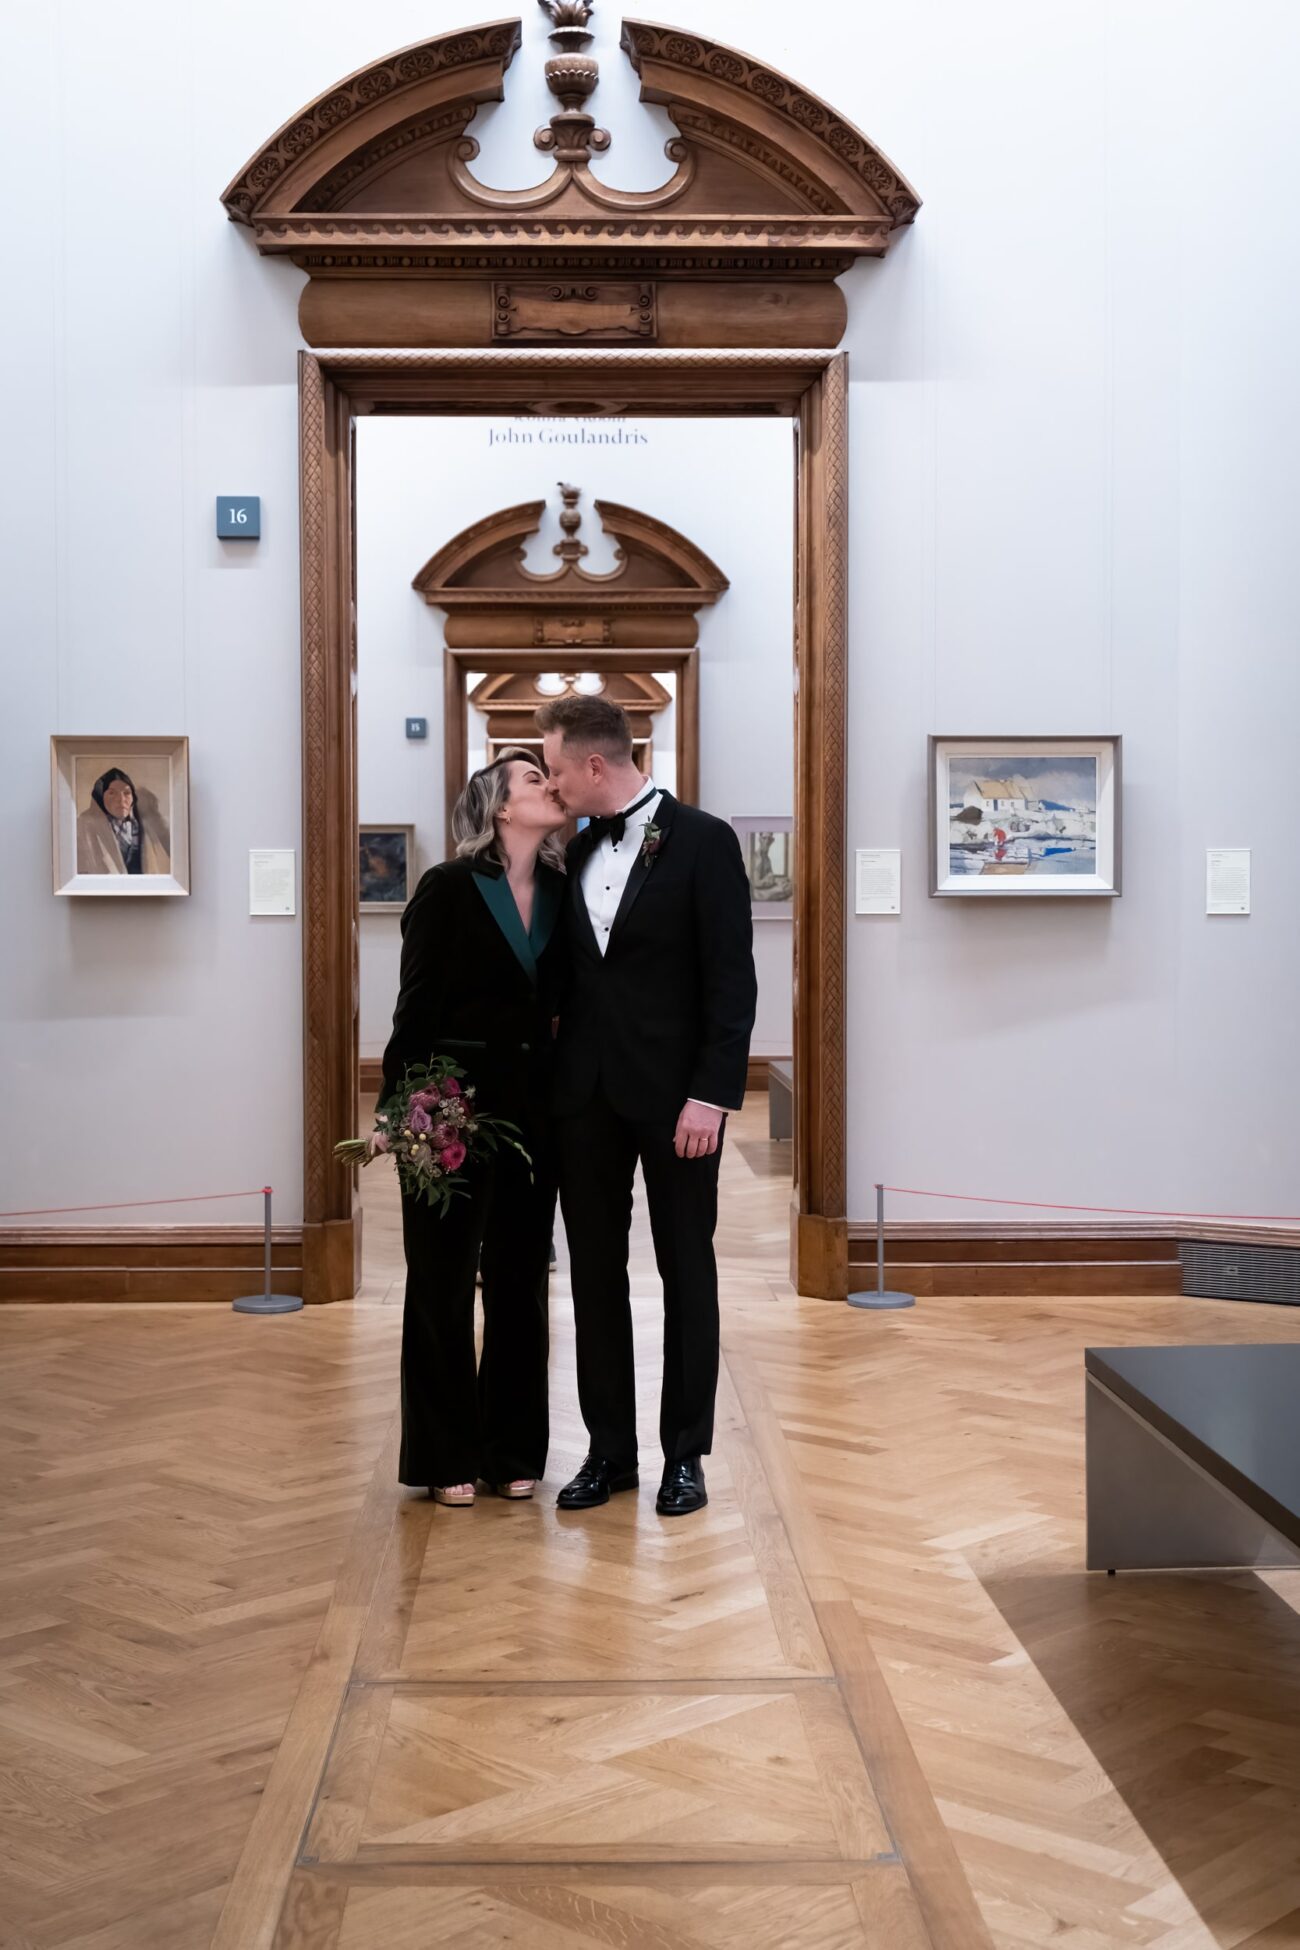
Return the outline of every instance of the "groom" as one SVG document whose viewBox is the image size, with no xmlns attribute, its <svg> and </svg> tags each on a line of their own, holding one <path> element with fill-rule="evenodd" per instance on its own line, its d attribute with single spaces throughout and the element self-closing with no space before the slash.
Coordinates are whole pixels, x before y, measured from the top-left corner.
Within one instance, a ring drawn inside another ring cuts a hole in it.
<svg viewBox="0 0 1300 1950">
<path fill-rule="evenodd" d="M 563 1214 L 570 1247 L 580 1405 L 591 1448 L 576 1477 L 559 1492 L 559 1507 L 583 1510 L 638 1484 L 635 1386 L 628 1267 L 634 1172 L 642 1165 L 656 1258 L 664 1289 L 664 1351 L 660 1430 L 665 1465 L 656 1507 L 665 1517 L 694 1512 L 708 1502 L 701 1457 L 711 1449 L 719 1349 L 718 1289 L 713 1243 L 725 1113 L 742 1106 L 756 1001 L 749 888 L 737 839 L 727 824 L 660 791 L 636 769 L 624 710 L 600 698 L 567 697 L 537 711 L 552 788 L 569 813 L 591 819 L 568 851 L 571 972 L 560 1019 L 555 1100 Z"/>
</svg>

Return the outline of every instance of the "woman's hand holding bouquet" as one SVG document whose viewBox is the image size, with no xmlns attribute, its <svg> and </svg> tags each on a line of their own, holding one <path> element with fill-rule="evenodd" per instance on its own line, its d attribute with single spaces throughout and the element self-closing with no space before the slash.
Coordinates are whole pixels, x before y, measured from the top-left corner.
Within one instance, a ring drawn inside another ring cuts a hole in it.
<svg viewBox="0 0 1300 1950">
<path fill-rule="evenodd" d="M 463 1168 L 495 1153 L 502 1144 L 514 1149 L 531 1165 L 531 1158 L 521 1143 L 518 1125 L 481 1113 L 476 1106 L 476 1086 L 464 1082 L 465 1072 L 448 1057 L 433 1057 L 429 1063 L 408 1066 L 402 1083 L 376 1114 L 375 1130 L 367 1137 L 344 1140 L 336 1146 L 334 1155 L 348 1166 L 364 1166 L 383 1155 L 393 1159 L 403 1191 L 424 1199 L 443 1215 L 454 1197 L 467 1195 Z"/>
</svg>

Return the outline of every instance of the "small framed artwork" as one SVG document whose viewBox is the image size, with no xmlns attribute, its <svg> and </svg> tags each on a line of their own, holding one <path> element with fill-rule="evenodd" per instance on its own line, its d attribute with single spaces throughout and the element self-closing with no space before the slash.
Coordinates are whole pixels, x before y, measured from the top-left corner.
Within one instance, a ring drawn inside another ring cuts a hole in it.
<svg viewBox="0 0 1300 1950">
<path fill-rule="evenodd" d="M 1114 897 L 1121 892 L 1121 739 L 1117 736 L 1089 738 L 971 738 L 931 736 L 929 743 L 931 894 L 969 898 Z"/>
<path fill-rule="evenodd" d="M 359 907 L 362 912 L 400 913 L 411 896 L 415 856 L 414 826 L 410 824 L 388 825 L 362 823 L 359 828 Z"/>
<path fill-rule="evenodd" d="M 750 888 L 753 919 L 790 919 L 793 914 L 793 818 L 786 816 L 769 817 L 735 817 L 731 822 L 740 842 Z"/>
<path fill-rule="evenodd" d="M 55 735 L 51 740 L 53 883 L 56 895 L 128 898 L 189 895 L 190 889 L 189 795 L 189 749 L 186 737 L 120 737 Z"/>
</svg>

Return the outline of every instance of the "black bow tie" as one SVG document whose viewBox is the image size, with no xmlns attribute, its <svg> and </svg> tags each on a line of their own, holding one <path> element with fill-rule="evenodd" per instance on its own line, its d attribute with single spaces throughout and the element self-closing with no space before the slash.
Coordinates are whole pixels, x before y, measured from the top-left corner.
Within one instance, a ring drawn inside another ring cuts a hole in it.
<svg viewBox="0 0 1300 1950">
<path fill-rule="evenodd" d="M 587 830 L 592 837 L 592 845 L 598 845 L 607 837 L 616 845 L 623 839 L 628 818 L 651 802 L 656 795 L 654 788 L 624 811 L 607 817 L 594 817 L 590 819 Z"/>
</svg>

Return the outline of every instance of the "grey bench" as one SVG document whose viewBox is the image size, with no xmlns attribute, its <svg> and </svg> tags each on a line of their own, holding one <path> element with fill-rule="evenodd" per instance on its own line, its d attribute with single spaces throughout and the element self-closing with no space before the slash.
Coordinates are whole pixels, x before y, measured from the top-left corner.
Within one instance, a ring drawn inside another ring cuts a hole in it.
<svg viewBox="0 0 1300 1950">
<path fill-rule="evenodd" d="M 793 1061 L 784 1059 L 772 1059 L 768 1064 L 769 1140 L 791 1140 L 793 1136 Z"/>
<path fill-rule="evenodd" d="M 1300 1342 L 1277 1345 L 1098 1348 L 1085 1350 L 1088 1569 L 1236 1568 L 1300 1563 Z"/>
</svg>

